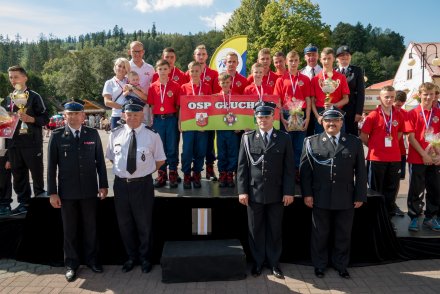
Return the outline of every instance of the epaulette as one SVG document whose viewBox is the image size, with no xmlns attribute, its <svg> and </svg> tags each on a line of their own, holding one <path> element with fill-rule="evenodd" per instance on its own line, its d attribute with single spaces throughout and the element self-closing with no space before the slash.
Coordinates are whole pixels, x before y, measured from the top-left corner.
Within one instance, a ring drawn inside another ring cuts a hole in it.
<svg viewBox="0 0 440 294">
<path fill-rule="evenodd" d="M 63 127 L 59 127 L 53 130 L 52 129 L 52 133 L 57 133 L 64 130 L 65 129 L 64 125 Z"/>
<path fill-rule="evenodd" d="M 319 134 L 315 134 L 307 137 L 305 137 L 309 139 L 319 136 Z"/>
<path fill-rule="evenodd" d="M 155 133 L 157 133 L 157 131 L 150 126 L 145 126 L 145 128 L 150 130 L 151 131 Z"/>
<path fill-rule="evenodd" d="M 124 124 L 122 124 L 112 129 L 111 132 L 114 132 L 123 128 L 124 126 Z"/>
<path fill-rule="evenodd" d="M 247 131 L 243 134 L 248 135 L 249 135 L 257 131 L 255 130 L 251 130 Z"/>
</svg>

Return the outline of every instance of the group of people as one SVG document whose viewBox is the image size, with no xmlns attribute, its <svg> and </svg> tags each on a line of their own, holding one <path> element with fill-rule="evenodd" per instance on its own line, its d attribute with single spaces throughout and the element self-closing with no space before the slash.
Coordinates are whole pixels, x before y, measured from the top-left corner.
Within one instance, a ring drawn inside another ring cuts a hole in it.
<svg viewBox="0 0 440 294">
<path fill-rule="evenodd" d="M 295 183 L 300 183 L 304 204 L 312 209 L 311 253 L 316 277 L 323 278 L 329 262 L 328 243 L 330 235 L 334 236 L 330 262 L 342 278 L 350 278 L 347 268 L 349 260 L 350 240 L 354 211 L 366 202 L 367 186 L 384 195 L 389 214 L 404 215 L 395 203 L 400 180 L 404 175 L 406 155 L 402 134 L 407 134 L 409 144 L 408 160 L 411 177 L 408 198 L 409 215 L 412 219 L 409 230 L 419 230 L 418 218 L 423 212 L 424 191 L 426 190 L 427 210 L 422 224 L 435 231 L 440 231 L 437 215 L 440 194 L 438 190 L 440 156 L 432 143 L 439 130 L 438 87 L 429 82 L 419 87 L 420 105 L 407 113 L 401 108 L 407 96 L 387 85 L 380 92 L 380 105 L 362 120 L 364 100 L 364 77 L 361 69 L 350 64 L 352 54 L 347 46 L 341 46 L 335 51 L 327 46 L 319 55 L 317 47 L 311 44 L 303 49 L 307 66 L 299 70 L 300 54 L 293 50 L 286 55 L 278 51 L 273 57 L 276 73 L 270 70 L 272 60 L 270 49 L 262 48 L 248 78 L 237 73 L 239 58 L 235 52 L 226 55 L 226 71 L 220 74 L 207 66 L 208 52 L 202 44 L 194 49 L 194 59 L 185 72 L 175 67 L 176 55 L 172 48 L 164 48 L 162 57 L 153 67 L 142 60 L 145 52 L 142 42 L 133 41 L 128 50 L 131 60 L 117 58 L 114 65 L 115 76 L 106 82 L 102 93 L 106 105 L 112 108 L 111 123 L 112 129 L 105 153 L 96 130 L 83 125 L 86 118 L 82 101 L 69 101 L 64 104 L 66 125 L 53 131 L 48 148 L 48 193 L 52 207 L 61 208 L 63 220 L 66 280 L 75 280 L 80 262 L 77 241 L 78 228 L 81 224 L 85 246 L 85 262 L 95 272 L 103 272 L 97 257 L 96 218 L 97 200 L 106 198 L 108 185 L 104 157 L 113 162 L 115 208 L 122 240 L 128 257 L 122 268 L 124 272 L 131 271 L 137 263 L 145 274 L 151 271 L 151 234 L 154 187 L 178 187 L 179 143 L 182 136 L 181 164 L 183 175 L 183 189 L 201 188 L 201 173 L 205 164 L 206 178 L 216 180 L 213 164 L 218 159 L 219 187 L 237 187 L 240 203 L 247 206 L 250 248 L 254 262 L 251 273 L 258 277 L 266 264 L 276 278 L 285 278 L 278 262 L 281 254 L 282 217 L 284 208 L 294 202 Z M 25 87 L 27 76 L 23 67 L 9 68 L 11 85 L 21 84 L 29 94 L 27 113 L 19 116 L 33 131 L 26 135 L 16 133 L 12 139 L 8 140 L 5 164 L 0 167 L 11 168 L 20 205 L 15 210 L 25 213 L 30 195 L 28 169 L 32 173 L 35 194 L 45 194 L 42 178 L 42 139 L 38 135 L 49 118 L 40 95 Z M 186 96 L 217 95 L 220 101 L 231 102 L 231 95 L 255 95 L 257 103 L 255 108 L 256 130 L 181 131 L 178 109 Z M 301 101 L 304 115 L 302 129 L 289 132 L 288 122 L 291 101 Z M 328 100 L 321 83 L 328 79 L 339 82 Z M 4 215 L 10 212 L 10 198 L 2 196 L 0 204 Z M 275 108 L 281 109 L 280 130 L 273 129 Z M 267 95 L 278 95 L 278 105 L 265 101 Z M 17 110 L 12 101 L 6 101 L 6 109 Z M 363 144 L 368 147 L 366 168 Z M 158 176 L 153 182 L 152 175 L 157 169 Z M 217 144 L 217 157 L 214 151 L 215 136 Z"/>
</svg>

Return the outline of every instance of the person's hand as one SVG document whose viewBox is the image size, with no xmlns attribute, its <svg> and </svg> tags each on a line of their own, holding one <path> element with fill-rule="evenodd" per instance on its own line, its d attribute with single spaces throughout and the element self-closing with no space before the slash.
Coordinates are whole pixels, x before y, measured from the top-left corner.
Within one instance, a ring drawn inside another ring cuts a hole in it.
<svg viewBox="0 0 440 294">
<path fill-rule="evenodd" d="M 425 165 L 431 165 L 433 164 L 433 160 L 431 156 L 427 153 L 425 152 L 424 151 L 422 157 L 424 164 Z"/>
<path fill-rule="evenodd" d="M 329 108 L 335 104 L 329 102 L 325 102 L 324 105 L 324 107 L 325 109 Z"/>
<path fill-rule="evenodd" d="M 54 194 L 50 195 L 50 204 L 53 206 L 51 207 L 57 208 L 61 208 L 61 202 L 60 198 L 58 194 Z"/>
<path fill-rule="evenodd" d="M 306 131 L 308 127 L 310 120 L 310 118 L 307 118 L 304 120 L 303 127 L 302 131 Z"/>
<path fill-rule="evenodd" d="M 355 201 L 354 203 L 354 207 L 355 209 L 361 207 L 363 204 L 363 202 L 359 201 Z"/>
<path fill-rule="evenodd" d="M 316 117 L 317 121 L 321 126 L 322 124 L 322 116 L 318 115 L 318 117 Z"/>
<path fill-rule="evenodd" d="M 311 196 L 305 196 L 304 198 L 304 202 L 307 207 L 312 208 L 313 208 L 313 197 Z"/>
<path fill-rule="evenodd" d="M 283 198 L 283 202 L 284 206 L 288 206 L 294 202 L 294 196 L 288 195 L 284 195 Z"/>
<path fill-rule="evenodd" d="M 248 194 L 240 194 L 239 197 L 239 202 L 244 205 L 247 206 L 248 206 L 248 198 L 249 198 Z"/>
<path fill-rule="evenodd" d="M 102 200 L 106 198 L 108 193 L 108 189 L 106 188 L 100 188 L 99 190 L 98 197 Z"/>
<path fill-rule="evenodd" d="M 358 122 L 362 120 L 362 115 L 356 114 L 355 117 L 355 122 Z"/>
<path fill-rule="evenodd" d="M 18 116 L 22 122 L 29 123 L 34 123 L 35 121 L 34 117 L 30 116 L 25 113 L 20 113 L 19 111 Z"/>
<path fill-rule="evenodd" d="M 5 165 L 5 169 L 8 169 L 6 170 L 11 169 L 11 165 L 10 161 L 6 161 Z"/>
</svg>

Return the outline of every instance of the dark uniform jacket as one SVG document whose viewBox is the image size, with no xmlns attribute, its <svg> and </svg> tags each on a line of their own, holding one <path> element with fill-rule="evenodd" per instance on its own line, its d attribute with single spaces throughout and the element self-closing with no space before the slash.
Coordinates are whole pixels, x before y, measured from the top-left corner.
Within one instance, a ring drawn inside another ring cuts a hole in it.
<svg viewBox="0 0 440 294">
<path fill-rule="evenodd" d="M 361 68 L 357 66 L 349 65 L 346 70 L 345 74 L 350 91 L 349 99 L 349 103 L 344 106 L 343 109 L 346 113 L 353 117 L 357 114 L 362 115 L 364 106 L 365 96 L 365 91 L 364 76 Z M 337 68 L 338 73 L 340 68 Z"/>
<path fill-rule="evenodd" d="M 48 172 L 47 176 L 48 186 L 48 195 L 57 194 L 63 199 L 81 199 L 97 197 L 98 189 L 97 173 L 99 178 L 99 188 L 108 188 L 107 174 L 103 152 L 102 144 L 97 130 L 88 127 L 82 126 L 79 141 L 78 143 L 67 124 L 66 126 L 53 131 L 48 146 Z M 56 177 L 58 167 L 58 191 Z"/>
<path fill-rule="evenodd" d="M 349 134 L 341 133 L 336 150 L 325 132 L 306 138 L 301 158 L 300 169 L 301 188 L 303 197 L 312 195 L 314 206 L 324 209 L 348 209 L 353 208 L 353 202 L 358 201 L 365 202 L 367 193 L 367 173 L 365 164 L 363 147 L 361 140 L 354 136 Z M 333 165 L 329 166 L 316 163 L 306 151 L 307 141 L 309 141 L 313 156 L 320 161 L 333 158 Z"/>
<path fill-rule="evenodd" d="M 19 120 L 12 139 L 8 139 L 6 144 L 7 148 L 18 147 L 25 147 L 27 148 L 32 147 L 41 148 L 43 144 L 43 138 L 42 129 L 49 121 L 49 115 L 47 111 L 46 107 L 40 95 L 34 91 L 29 89 L 26 90 L 29 94 L 26 106 L 26 114 L 35 118 L 35 123 L 26 123 L 28 127 L 28 134 L 19 134 L 19 130 L 21 127 L 22 122 Z M 5 101 L 4 105 L 5 109 L 9 112 L 16 112 L 20 109 L 16 106 L 14 104 L 11 110 L 11 100 L 9 96 Z"/>
<path fill-rule="evenodd" d="M 247 132 L 243 135 L 239 154 L 237 180 L 238 190 L 238 194 L 248 194 L 250 201 L 263 204 L 281 202 L 284 195 L 294 195 L 295 169 L 292 146 L 290 136 L 283 132 L 274 129 L 271 135 L 269 145 L 265 147 L 262 137 L 259 131 L 253 131 Z M 250 156 L 256 161 L 264 154 L 264 160 L 260 163 L 253 166 L 243 146 L 248 139 Z"/>
</svg>

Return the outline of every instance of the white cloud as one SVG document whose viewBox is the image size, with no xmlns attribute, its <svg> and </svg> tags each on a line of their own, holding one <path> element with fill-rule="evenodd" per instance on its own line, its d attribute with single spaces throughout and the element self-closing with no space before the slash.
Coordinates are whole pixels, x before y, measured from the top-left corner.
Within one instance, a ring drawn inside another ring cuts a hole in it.
<svg viewBox="0 0 440 294">
<path fill-rule="evenodd" d="M 143 13 L 155 11 L 161 11 L 165 10 L 169 8 L 176 8 L 186 6 L 203 6 L 208 7 L 213 4 L 213 0 L 136 0 L 135 9 Z"/>
<path fill-rule="evenodd" d="M 222 29 L 226 24 L 232 15 L 232 12 L 218 12 L 214 15 L 209 16 L 203 17 L 205 16 L 200 16 L 200 18 L 209 28 L 213 28 Z"/>
</svg>

